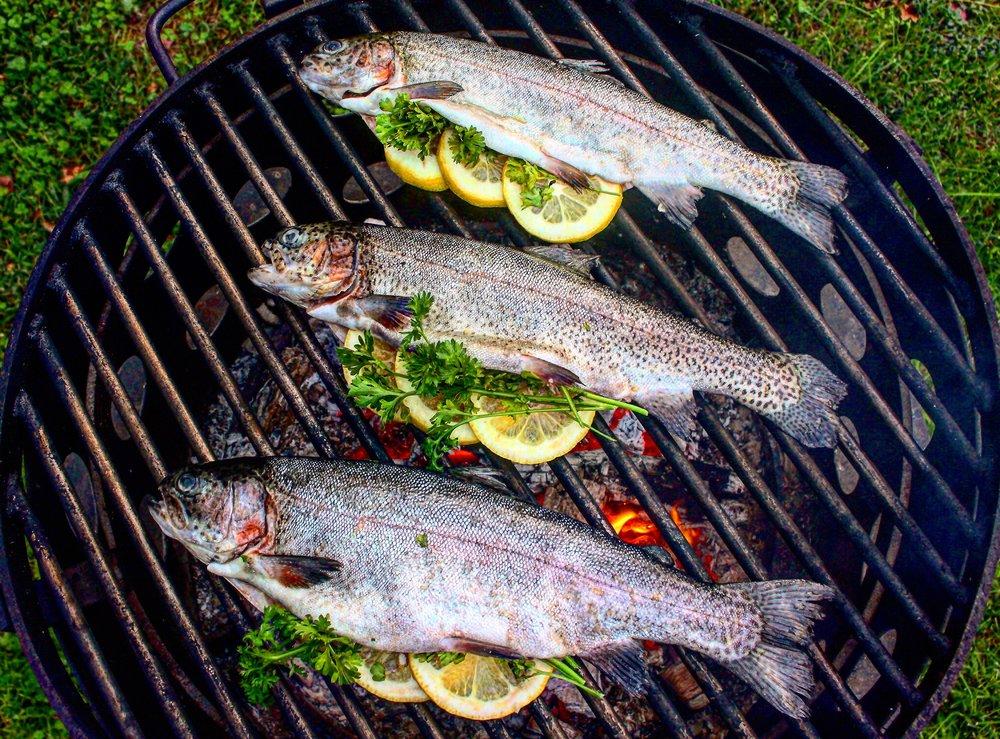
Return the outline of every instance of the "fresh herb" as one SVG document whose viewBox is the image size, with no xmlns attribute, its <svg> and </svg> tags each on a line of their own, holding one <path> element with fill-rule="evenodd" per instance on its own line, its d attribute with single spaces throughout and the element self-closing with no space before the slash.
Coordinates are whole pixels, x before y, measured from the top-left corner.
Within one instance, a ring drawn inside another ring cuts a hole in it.
<svg viewBox="0 0 1000 739">
<path fill-rule="evenodd" d="M 458 427 L 474 419 L 549 412 L 569 413 L 581 426 L 588 426 L 579 414 L 585 411 L 601 411 L 624 408 L 645 416 L 646 410 L 632 404 L 602 396 L 579 387 L 563 387 L 556 393 L 542 379 L 527 373 L 519 375 L 486 369 L 456 340 L 431 341 L 425 332 L 424 322 L 433 304 L 432 295 L 420 292 L 409 301 L 412 317 L 410 327 L 403 337 L 399 351 L 404 353 L 406 376 L 412 386 L 410 391 L 401 391 L 394 383 L 395 371 L 374 356 L 374 338 L 367 332 L 353 349 L 338 348 L 338 357 L 353 377 L 348 393 L 356 402 L 375 411 L 385 424 L 393 419 L 407 397 L 414 396 L 441 399 L 422 444 L 430 469 L 441 470 L 443 456 L 456 446 L 451 436 Z M 491 399 L 491 412 L 483 412 L 476 404 L 483 399 Z"/>
<path fill-rule="evenodd" d="M 434 143 L 449 124 L 447 120 L 424 104 L 411 100 L 407 94 L 401 93 L 394 98 L 381 100 L 380 109 L 384 112 L 376 116 L 375 134 L 384 145 L 406 151 L 416 151 L 421 160 L 431 153 Z"/>
<path fill-rule="evenodd" d="M 562 658 L 551 658 L 538 660 L 551 668 L 551 676 L 569 682 L 583 692 L 595 697 L 603 697 L 603 693 L 589 686 L 586 682 L 579 664 L 574 658 L 569 656 Z M 508 665 L 516 681 L 521 682 L 542 672 L 536 668 L 535 659 L 508 659 Z"/>
<path fill-rule="evenodd" d="M 428 546 L 428 534 L 421 532 L 416 535 L 415 540 L 418 546 L 425 548 Z"/>
<path fill-rule="evenodd" d="M 506 174 L 511 181 L 521 186 L 521 193 L 522 207 L 542 208 L 553 196 L 552 186 L 557 178 L 545 170 L 525 160 L 516 158 L 510 158 L 507 163 Z"/>
<path fill-rule="evenodd" d="M 274 605 L 265 608 L 262 622 L 257 629 L 246 633 L 239 649 L 239 667 L 241 684 L 250 702 L 260 705 L 269 705 L 272 700 L 271 691 L 283 674 L 292 675 L 301 674 L 305 664 L 337 684 L 349 684 L 359 679 L 362 660 L 359 646 L 351 640 L 335 633 L 331 628 L 327 616 L 298 618 L 285 609 Z"/>
<path fill-rule="evenodd" d="M 350 110 L 321 97 L 319 99 L 323 106 L 332 117 L 340 117 L 354 114 Z"/>
<path fill-rule="evenodd" d="M 431 653 L 420 653 L 414 655 L 415 659 L 422 662 L 430 662 L 435 668 L 440 670 L 450 665 L 461 663 L 465 658 L 466 654 L 458 652 L 433 652 Z"/>
<path fill-rule="evenodd" d="M 386 671 L 384 666 L 382 663 L 375 661 L 370 667 L 369 672 L 374 682 L 380 682 L 386 680 Z"/>
<path fill-rule="evenodd" d="M 454 160 L 468 167 L 472 167 L 478 164 L 480 156 L 494 157 L 496 153 L 486 148 L 485 139 L 481 131 L 473 127 L 455 126 L 449 141 L 449 146 Z"/>
</svg>

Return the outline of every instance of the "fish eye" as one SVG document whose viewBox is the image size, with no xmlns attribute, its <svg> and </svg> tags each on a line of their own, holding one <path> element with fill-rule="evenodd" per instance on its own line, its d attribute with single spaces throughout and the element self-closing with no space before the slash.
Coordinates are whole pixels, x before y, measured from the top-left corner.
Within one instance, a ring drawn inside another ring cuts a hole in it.
<svg viewBox="0 0 1000 739">
<path fill-rule="evenodd" d="M 176 481 L 175 485 L 178 491 L 182 493 L 190 493 L 194 491 L 198 485 L 198 481 L 195 475 L 185 472 L 179 475 Z"/>
<path fill-rule="evenodd" d="M 335 53 L 341 50 L 344 46 L 343 42 L 337 40 L 333 40 L 324 43 L 321 47 L 322 52 L 329 54 Z"/>
<path fill-rule="evenodd" d="M 297 243 L 300 236 L 300 231 L 294 228 L 290 228 L 281 235 L 280 240 L 284 246 L 293 246 Z"/>
</svg>

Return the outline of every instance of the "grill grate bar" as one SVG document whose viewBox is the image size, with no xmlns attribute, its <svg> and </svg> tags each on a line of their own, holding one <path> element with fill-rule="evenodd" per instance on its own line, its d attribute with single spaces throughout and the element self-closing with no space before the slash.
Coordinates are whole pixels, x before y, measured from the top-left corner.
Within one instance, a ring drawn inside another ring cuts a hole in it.
<svg viewBox="0 0 1000 739">
<path fill-rule="evenodd" d="M 162 479 L 166 472 L 155 444 L 149 436 L 110 361 L 100 344 L 80 306 L 73 289 L 61 276 L 57 276 L 52 280 L 51 289 L 58 294 L 68 321 L 90 357 L 95 370 L 124 421 L 131 437 L 147 465 L 153 467 L 157 474 L 156 480 Z M 61 369 L 57 363 L 56 370 Z"/>
<path fill-rule="evenodd" d="M 16 412 L 34 442 L 33 447 L 37 457 L 52 485 L 58 492 L 68 519 L 79 542 L 85 551 L 93 572 L 118 618 L 129 646 L 143 667 L 143 673 L 150 687 L 159 698 L 166 718 L 174 734 L 178 736 L 191 737 L 195 736 L 184 714 L 179 701 L 159 662 L 144 639 L 139 625 L 128 606 L 125 596 L 99 543 L 90 528 L 76 494 L 56 460 L 56 454 L 47 428 L 41 421 L 35 408 L 27 394 L 21 393 L 18 398 Z M 59 362 L 58 357 L 44 327 L 38 327 L 36 343 L 40 357 L 52 375 L 52 361 Z"/>
<path fill-rule="evenodd" d="M 895 416 L 864 373 L 843 349 L 838 340 L 831 335 L 812 306 L 796 285 L 794 291 L 788 283 L 790 276 L 746 219 L 726 198 L 719 198 L 729 215 L 737 220 L 755 254 L 796 298 L 796 302 L 803 308 L 812 307 L 806 312 L 828 349 L 862 389 L 890 430 L 900 443 L 906 455 L 928 479 L 942 502 L 957 516 L 963 533 L 971 541 L 976 541 L 981 535 L 947 484 Z M 646 24 L 635 22 L 640 19 L 627 3 L 618 2 L 619 9 L 683 92 L 723 130 L 733 131 L 683 67 Z M 737 300 L 738 307 L 744 309 L 748 304 Z M 721 263 L 715 256 L 715 263 L 724 270 Z M 724 284 L 733 282 L 731 276 Z M 707 256 L 696 251 L 702 257 Z"/>
<path fill-rule="evenodd" d="M 108 453 L 65 369 L 61 364 L 53 364 L 53 381 L 62 404 L 68 411 L 125 523 L 133 543 L 142 555 L 146 568 L 151 574 L 168 612 L 184 637 L 183 642 L 190 656 L 196 663 L 230 722 L 237 726 L 246 726 L 241 702 L 234 698 L 217 669 L 206 645 L 175 591 L 145 532 L 123 484 L 118 476 Z M 84 328 L 78 332 L 92 364 L 97 368 L 110 365 L 100 343 L 92 343 L 93 331 L 82 314 L 77 320 Z M 102 383 L 120 411 L 130 403 L 114 373 L 101 372 Z M 146 458 L 146 463 L 154 479 L 161 479 L 166 469 L 161 458 Z M 200 461 L 209 461 L 214 457 L 210 453 Z M 203 438 L 198 441 L 207 448 Z"/>
<path fill-rule="evenodd" d="M 8 568 L 12 576 L 3 580 L 2 593 L 11 625 L 15 627 L 16 633 L 29 635 L 22 642 L 22 649 L 30 664 L 40 666 L 44 672 L 39 677 L 40 686 L 59 716 L 65 716 L 64 724 L 72 735 L 95 735 L 108 730 L 91 711 L 92 706 L 85 703 L 64 661 L 66 648 L 58 648 L 51 629 L 47 626 L 41 599 L 37 597 L 39 587 L 35 580 L 31 559 L 36 546 L 21 522 L 21 515 L 15 505 L 15 499 L 26 500 L 20 488 L 20 464 L 15 472 L 7 473 L 5 489 L 8 496 L 2 526 L 4 534 L 11 541 L 21 542 L 20 546 L 0 550 L 0 564 Z M 78 603 L 70 590 L 71 603 Z M 78 679 L 80 673 L 76 670 L 73 675 Z M 47 556 L 51 550 L 45 550 L 43 556 Z"/>
<path fill-rule="evenodd" d="M 339 365 L 336 370 L 306 323 L 295 309 L 283 301 L 275 303 L 275 311 L 287 323 L 346 420 L 369 454 L 381 461 L 389 461 L 388 457 L 371 428 L 355 404 L 349 402 Z M 223 214 L 231 232 L 235 235 L 251 263 L 257 266 L 265 261 L 260 248 L 239 216 L 220 183 L 181 119 L 177 117 L 172 122 L 172 126 L 187 155 Z M 203 89 L 201 96 L 215 116 L 228 140 L 275 216 L 285 227 L 295 222 L 264 175 L 261 168 L 211 92 Z"/>
<path fill-rule="evenodd" d="M 241 291 L 205 232 L 155 146 L 151 141 L 146 141 L 142 149 L 156 176 L 160 181 L 190 237 L 197 247 L 216 282 L 222 290 L 244 329 L 296 417 L 305 429 L 312 443 L 321 456 L 331 457 L 336 455 L 334 448 L 327 435 L 313 413 L 298 386 L 258 325 Z"/>
<path fill-rule="evenodd" d="M 932 264 L 958 302 L 964 310 L 971 309 L 972 297 L 967 285 L 958 278 L 955 273 L 946 263 L 893 190 L 888 187 L 878 175 L 871 163 L 863 156 L 859 149 L 832 121 L 815 102 L 798 79 L 794 69 L 781 64 L 771 64 L 773 68 L 792 94 L 816 122 L 869 189 L 879 195 L 881 201 L 897 223 L 907 230 L 910 238 Z M 890 264 L 886 264 L 887 270 L 895 270 Z M 985 386 L 977 385 L 977 389 L 984 391 Z M 905 282 L 901 287 L 908 290 Z"/>
<path fill-rule="evenodd" d="M 912 704 L 920 700 L 919 693 L 894 661 L 882 643 L 873 633 L 861 614 L 850 600 L 843 596 L 819 555 L 814 550 L 801 530 L 783 508 L 771 489 L 756 470 L 744 458 L 732 436 L 722 424 L 714 410 L 703 406 L 699 414 L 701 423 L 741 480 L 780 532 L 782 537 L 812 578 L 837 590 L 836 603 L 853 630 L 856 637 L 879 670 L 889 678 L 900 693 Z"/>
<path fill-rule="evenodd" d="M 259 454 L 272 454 L 273 449 L 254 415 L 244 400 L 232 375 L 226 367 L 211 339 L 200 322 L 189 300 L 182 289 L 131 198 L 117 179 L 109 186 L 146 257 L 147 261 L 168 294 L 175 309 L 209 367 L 249 439 Z"/>
<path fill-rule="evenodd" d="M 237 726 L 246 726 L 245 719 L 211 660 L 208 650 L 185 610 L 144 534 L 137 516 L 107 454 L 58 356 L 52 353 L 52 375 L 60 400 L 70 413 L 104 479 L 115 498 L 120 513 L 125 517 L 131 536 L 143 555 L 148 570 L 152 573 L 171 614 L 183 630 L 185 645 L 204 673 L 228 717 Z M 64 294 L 68 296 L 67 313 L 105 388 L 118 410 L 125 419 L 133 438 L 140 445 L 147 434 L 92 328 L 77 304 L 71 287 L 60 281 Z M 143 457 L 154 480 L 162 479 L 167 473 L 167 467 L 154 449 L 152 455 Z M 291 710 L 286 687 L 282 683 L 278 689 L 278 697 L 283 709 Z M 292 710 L 288 717 L 296 727 L 308 729 L 298 709 Z M 200 461 L 211 461 L 215 456 L 209 451 Z M 199 432 L 198 443 L 207 450 L 207 444 Z"/>
<path fill-rule="evenodd" d="M 907 356 L 885 329 L 883 324 L 831 256 L 823 254 L 818 256 L 826 272 L 852 308 L 858 312 L 868 328 L 872 331 L 883 352 L 936 422 L 939 414 L 949 433 L 955 435 L 956 449 L 975 465 L 979 465 L 979 457 L 953 419 L 909 361 Z M 834 216 L 869 258 L 869 262 L 880 274 L 886 284 L 896 293 L 901 305 L 912 310 L 925 335 L 932 340 L 935 350 L 945 355 L 948 363 L 979 399 L 981 383 L 965 359 L 916 295 L 909 288 L 853 216 L 841 205 L 834 209 Z M 722 54 L 716 46 L 694 27 L 688 24 L 692 39 L 709 60 L 713 67 L 774 138 L 778 141 L 786 154 L 797 159 L 804 159 L 802 150 L 796 146 L 727 59 Z M 786 78 L 791 71 L 785 70 Z"/>
<path fill-rule="evenodd" d="M 156 352 L 148 335 L 125 296 L 104 256 L 86 226 L 81 223 L 75 234 L 77 242 L 87 255 L 88 261 L 102 286 L 104 293 L 113 305 L 163 396 L 173 413 L 185 437 L 197 456 L 204 461 L 211 459 L 212 455 L 199 430 L 191 412 Z"/>
<path fill-rule="evenodd" d="M 346 217 L 343 209 L 298 144 L 272 103 L 255 78 L 247 69 L 245 62 L 235 66 L 234 71 L 249 93 L 256 109 L 268 123 L 292 161 L 300 171 L 329 214 L 335 219 L 344 220 Z"/>
<path fill-rule="evenodd" d="M 71 586 L 52 551 L 52 547 L 43 527 L 30 507 L 24 492 L 13 474 L 8 477 L 7 490 L 7 504 L 24 528 L 26 537 L 30 543 L 39 571 L 55 596 L 53 600 L 82 657 L 82 665 L 73 667 L 78 670 L 82 667 L 99 688 L 99 695 L 122 735 L 139 735 L 141 730 L 132 710 L 126 701 L 93 633 L 89 626 Z"/>
</svg>

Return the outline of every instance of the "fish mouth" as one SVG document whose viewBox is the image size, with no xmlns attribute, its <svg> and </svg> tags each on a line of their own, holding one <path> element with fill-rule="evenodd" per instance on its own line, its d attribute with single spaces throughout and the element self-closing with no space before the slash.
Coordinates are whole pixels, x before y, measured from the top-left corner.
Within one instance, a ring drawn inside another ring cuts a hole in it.
<svg viewBox="0 0 1000 739">
<path fill-rule="evenodd" d="M 188 517 L 182 505 L 170 493 L 161 493 L 162 497 L 156 498 L 151 495 L 145 496 L 141 504 L 160 528 L 164 535 L 179 542 L 201 562 L 207 564 L 220 561 L 220 556 L 214 549 L 192 540 L 188 530 Z"/>
</svg>

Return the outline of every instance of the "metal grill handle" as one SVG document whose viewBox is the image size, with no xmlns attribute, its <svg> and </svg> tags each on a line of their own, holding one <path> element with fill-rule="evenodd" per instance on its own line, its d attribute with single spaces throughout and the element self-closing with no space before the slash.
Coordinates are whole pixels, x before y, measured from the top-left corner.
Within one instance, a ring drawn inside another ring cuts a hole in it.
<svg viewBox="0 0 1000 739">
<path fill-rule="evenodd" d="M 145 33 L 147 45 L 154 60 L 168 84 L 172 84 L 179 79 L 179 74 L 167 48 L 161 36 L 166 23 L 181 10 L 190 4 L 195 0 L 168 0 L 152 15 L 147 23 Z M 260 0 L 265 17 L 269 19 L 300 4 L 302 0 Z"/>
<path fill-rule="evenodd" d="M 167 0 L 151 17 L 146 26 L 145 34 L 147 45 L 154 60 L 167 82 L 171 85 L 179 79 L 179 75 L 171 57 L 161 37 L 164 26 L 179 11 L 190 4 L 194 0 Z"/>
</svg>

